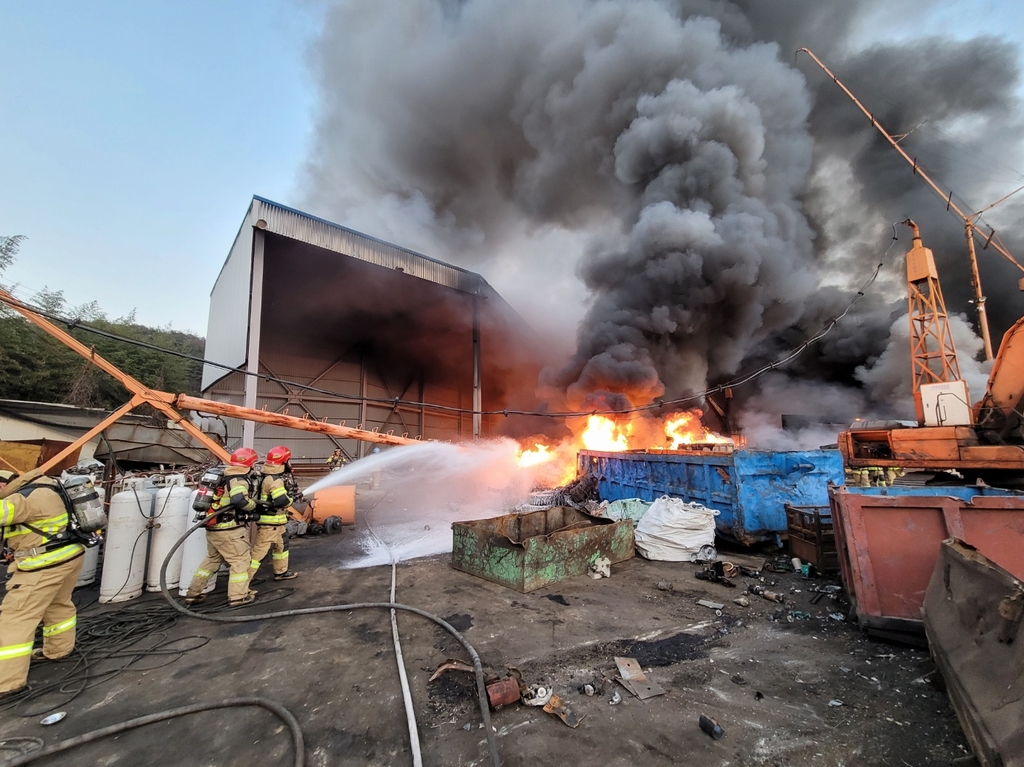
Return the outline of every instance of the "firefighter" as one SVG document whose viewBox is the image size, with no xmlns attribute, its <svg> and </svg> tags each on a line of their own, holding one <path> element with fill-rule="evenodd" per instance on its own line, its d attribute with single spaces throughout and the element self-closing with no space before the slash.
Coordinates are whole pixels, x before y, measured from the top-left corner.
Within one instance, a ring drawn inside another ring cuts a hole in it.
<svg viewBox="0 0 1024 767">
<path fill-rule="evenodd" d="M 8 495 L 0 501 L 0 525 L 5 543 L 14 553 L 14 573 L 8 582 L 6 596 L 0 606 L 0 694 L 16 691 L 26 686 L 31 657 L 62 658 L 72 653 L 75 643 L 77 616 L 71 596 L 83 564 L 84 545 L 59 537 L 69 526 L 69 510 L 53 479 L 42 477 L 19 486 L 8 484 Z M 43 639 L 42 649 L 33 653 L 34 635 L 41 622 Z"/>
<path fill-rule="evenodd" d="M 249 572 L 250 578 L 255 574 L 267 552 L 273 549 L 272 560 L 275 580 L 281 581 L 296 578 L 298 574 L 289 570 L 289 554 L 285 527 L 289 518 L 288 512 L 293 502 L 285 485 L 285 477 L 291 473 L 289 462 L 291 454 L 287 447 L 277 446 L 268 451 L 263 467 L 259 495 L 260 515 L 257 521 L 257 532 L 252 551 Z"/>
<path fill-rule="evenodd" d="M 17 476 L 17 475 L 9 471 L 4 470 L 0 470 L 0 492 L 4 489 L 8 483 L 12 482 Z"/>
<path fill-rule="evenodd" d="M 249 590 L 250 547 L 248 543 L 247 522 L 256 517 L 256 502 L 251 498 L 250 475 L 259 455 L 250 448 L 240 448 L 232 453 L 224 472 L 224 482 L 209 511 L 211 518 L 207 525 L 207 556 L 196 570 L 186 595 L 186 604 L 197 604 L 205 600 L 204 590 L 209 579 L 224 561 L 229 565 L 228 601 L 233 606 L 248 604 L 254 600 L 256 592 Z M 221 511 L 225 512 L 215 518 L 211 515 Z"/>
</svg>

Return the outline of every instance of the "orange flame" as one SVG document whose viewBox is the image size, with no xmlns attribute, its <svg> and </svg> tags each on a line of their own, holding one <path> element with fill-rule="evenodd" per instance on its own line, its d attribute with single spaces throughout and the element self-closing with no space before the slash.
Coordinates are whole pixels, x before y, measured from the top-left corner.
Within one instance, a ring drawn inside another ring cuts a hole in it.
<svg viewBox="0 0 1024 767">
<path fill-rule="evenodd" d="M 626 451 L 630 448 L 629 441 L 629 435 L 632 430 L 630 423 L 623 428 L 610 419 L 597 415 L 593 415 L 588 418 L 586 429 L 582 432 L 581 439 L 586 449 L 591 450 L 610 452 Z"/>
<path fill-rule="evenodd" d="M 664 427 L 666 435 L 671 443 L 668 449 L 677 450 L 684 446 L 698 443 L 729 444 L 735 444 L 731 438 L 718 435 L 705 428 L 701 422 L 701 411 L 697 409 L 693 409 L 680 413 L 676 413 L 666 419 Z"/>
<path fill-rule="evenodd" d="M 551 452 L 549 447 L 540 443 L 535 443 L 534 449 L 523 449 L 519 451 L 518 458 L 518 466 L 521 468 L 529 467 L 547 463 L 555 459 L 555 454 Z"/>
</svg>

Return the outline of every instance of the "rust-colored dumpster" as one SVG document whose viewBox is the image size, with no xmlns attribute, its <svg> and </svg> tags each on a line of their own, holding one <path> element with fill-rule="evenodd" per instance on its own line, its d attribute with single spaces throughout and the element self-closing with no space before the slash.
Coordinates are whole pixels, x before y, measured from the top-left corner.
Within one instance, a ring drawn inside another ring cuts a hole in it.
<svg viewBox="0 0 1024 767">
<path fill-rule="evenodd" d="M 861 625 L 875 633 L 908 640 L 923 633 L 921 606 L 943 540 L 954 537 L 964 541 L 1015 576 L 1024 580 L 1024 495 L 994 488 L 964 487 L 892 487 L 884 488 L 830 487 L 829 493 L 842 578 Z"/>
</svg>

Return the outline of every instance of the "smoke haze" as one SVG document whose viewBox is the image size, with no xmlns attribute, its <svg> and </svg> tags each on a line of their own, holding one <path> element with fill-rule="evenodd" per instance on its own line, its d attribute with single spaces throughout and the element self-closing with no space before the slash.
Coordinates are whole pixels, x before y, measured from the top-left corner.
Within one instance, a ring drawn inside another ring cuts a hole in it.
<svg viewBox="0 0 1024 767">
<path fill-rule="evenodd" d="M 565 341 L 577 330 L 566 364 L 549 368 L 542 383 L 547 400 L 575 407 L 622 406 L 700 391 L 791 349 L 844 309 L 892 241 L 891 222 L 913 216 L 936 256 L 950 311 L 971 312 L 963 229 L 831 81 L 806 58 L 793 64 L 796 47 L 812 47 L 892 133 L 910 133 L 901 145 L 976 211 L 1020 184 L 1022 124 L 1015 48 L 991 37 L 963 41 L 933 38 L 863 45 L 866 22 L 896 17 L 912 3 L 735 0 L 397 0 L 372 4 L 343 0 L 334 4 L 312 57 L 319 76 L 320 114 L 309 163 L 306 206 L 322 215 L 483 272 L 536 326 Z M 857 415 L 896 415 L 906 410 L 909 375 L 902 259 L 910 238 L 902 233 L 873 289 L 822 343 L 804 354 L 790 369 L 737 394 L 742 407 L 774 414 L 784 401 L 804 414 L 824 416 L 844 396 Z M 986 251 L 979 256 L 995 340 L 1024 310 L 1013 268 Z M 1015 198 L 986 214 L 1012 252 L 1024 251 L 1008 233 L 1024 211 Z M 967 323 L 956 321 L 961 366 L 985 375 L 971 359 L 979 348 Z M 788 384 L 802 397 L 779 398 Z"/>
</svg>

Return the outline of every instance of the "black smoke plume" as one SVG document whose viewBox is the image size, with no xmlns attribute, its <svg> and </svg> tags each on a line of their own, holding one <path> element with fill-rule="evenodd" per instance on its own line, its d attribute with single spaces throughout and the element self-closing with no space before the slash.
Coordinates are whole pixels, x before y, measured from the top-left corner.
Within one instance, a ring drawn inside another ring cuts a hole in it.
<svg viewBox="0 0 1024 767">
<path fill-rule="evenodd" d="M 543 378 L 547 391 L 576 406 L 636 404 L 701 390 L 751 368 L 798 343 L 843 309 L 892 241 L 891 222 L 914 217 L 938 259 L 948 305 L 974 322 L 962 226 L 827 77 L 808 60 L 794 61 L 796 47 L 813 48 L 893 133 L 909 133 L 902 145 L 974 212 L 1019 184 L 1021 121 L 1015 48 L 996 39 L 927 39 L 855 46 L 865 20 L 894 17 L 913 3 L 735 0 L 409 0 L 369 4 L 348 0 L 333 5 L 314 54 L 321 94 L 316 140 L 309 163 L 307 204 L 319 213 L 481 270 L 537 324 L 549 319 L 557 336 L 579 321 L 574 353 Z M 902 260 L 910 238 L 902 234 L 873 290 L 822 344 L 801 358 L 786 375 L 856 391 L 857 408 L 906 414 L 907 402 L 875 367 L 898 370 L 900 337 L 891 335 L 903 311 Z M 995 339 L 1024 309 L 1014 267 L 983 251 L 982 270 Z M 1024 209 L 1014 198 L 985 216 L 1011 250 L 1020 249 L 1012 227 Z M 978 351 L 964 325 L 964 357 Z M 772 407 L 752 389 L 762 411 Z"/>
</svg>

